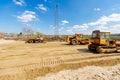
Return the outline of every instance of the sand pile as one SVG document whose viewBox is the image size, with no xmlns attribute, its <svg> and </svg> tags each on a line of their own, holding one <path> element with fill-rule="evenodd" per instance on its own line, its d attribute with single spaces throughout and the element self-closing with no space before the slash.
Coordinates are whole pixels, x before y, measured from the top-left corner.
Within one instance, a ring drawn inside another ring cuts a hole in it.
<svg viewBox="0 0 120 80">
<path fill-rule="evenodd" d="M 67 70 L 61 71 L 55 74 L 56 73 L 46 75 L 45 77 L 39 77 L 35 79 L 38 80 L 120 80 L 120 64 L 115 66 L 109 67 L 101 67 L 93 66 L 89 66 L 82 68 L 80 68 L 76 70 Z"/>
</svg>

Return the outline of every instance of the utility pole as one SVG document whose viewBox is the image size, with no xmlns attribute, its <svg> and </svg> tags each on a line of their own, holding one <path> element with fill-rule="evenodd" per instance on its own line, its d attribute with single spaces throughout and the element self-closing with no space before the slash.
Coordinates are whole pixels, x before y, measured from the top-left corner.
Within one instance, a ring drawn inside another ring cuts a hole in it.
<svg viewBox="0 0 120 80">
<path fill-rule="evenodd" d="M 55 20 L 55 24 L 54 22 L 55 30 L 55 37 L 59 37 L 59 24 L 58 17 L 59 19 L 58 14 L 58 2 L 56 5 L 55 16 L 54 14 Z"/>
</svg>

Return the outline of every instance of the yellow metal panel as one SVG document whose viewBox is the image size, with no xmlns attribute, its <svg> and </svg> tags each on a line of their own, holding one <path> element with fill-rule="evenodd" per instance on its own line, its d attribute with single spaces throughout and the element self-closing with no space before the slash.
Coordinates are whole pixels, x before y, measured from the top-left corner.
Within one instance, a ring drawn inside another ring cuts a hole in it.
<svg viewBox="0 0 120 80">
<path fill-rule="evenodd" d="M 100 44 L 100 39 L 94 38 L 95 39 L 91 39 L 91 42 L 96 44 Z"/>
<path fill-rule="evenodd" d="M 76 40 L 80 40 L 80 36 L 77 35 L 76 38 Z"/>
<path fill-rule="evenodd" d="M 68 36 L 66 38 L 66 42 L 70 43 L 68 42 L 70 42 L 70 38 L 72 37 Z"/>
<path fill-rule="evenodd" d="M 104 39 L 102 40 L 100 40 L 100 44 L 106 44 L 106 40 Z"/>
</svg>

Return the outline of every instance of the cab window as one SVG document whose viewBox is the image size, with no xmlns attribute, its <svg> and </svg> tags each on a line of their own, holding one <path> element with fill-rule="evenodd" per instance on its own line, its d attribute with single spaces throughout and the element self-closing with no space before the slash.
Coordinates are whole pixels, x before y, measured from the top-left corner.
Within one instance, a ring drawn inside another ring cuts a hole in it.
<svg viewBox="0 0 120 80">
<path fill-rule="evenodd" d="M 110 37 L 109 33 L 106 33 L 106 39 L 109 39 Z"/>
<path fill-rule="evenodd" d="M 100 34 L 98 33 L 93 33 L 92 36 L 92 38 L 100 38 Z"/>
<path fill-rule="evenodd" d="M 101 39 L 105 39 L 105 34 L 103 33 L 101 33 Z"/>
<path fill-rule="evenodd" d="M 96 38 L 97 37 L 97 33 L 93 33 L 92 36 L 92 38 Z"/>
</svg>

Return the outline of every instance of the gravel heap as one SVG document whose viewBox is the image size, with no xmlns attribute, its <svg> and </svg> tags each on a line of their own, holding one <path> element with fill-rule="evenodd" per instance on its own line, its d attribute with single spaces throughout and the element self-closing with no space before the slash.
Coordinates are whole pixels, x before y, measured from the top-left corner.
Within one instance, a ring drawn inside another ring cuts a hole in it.
<svg viewBox="0 0 120 80">
<path fill-rule="evenodd" d="M 76 70 L 64 70 L 57 73 L 49 74 L 43 77 L 39 77 L 35 79 L 38 80 L 120 80 L 120 64 L 118 64 L 118 65 L 110 67 L 103 67 L 93 66 L 89 66 L 82 68 L 80 68 Z"/>
</svg>

